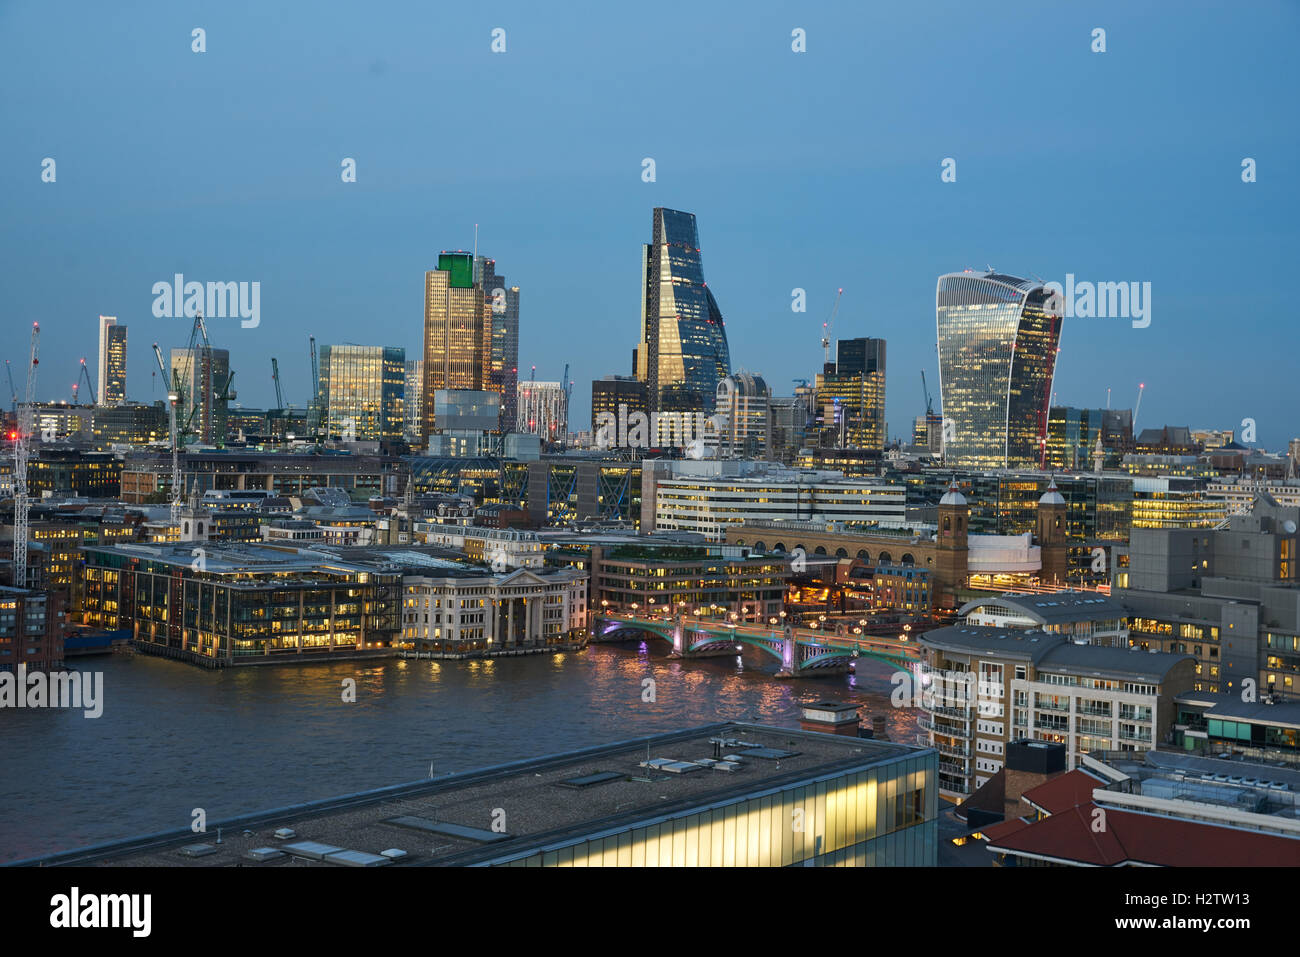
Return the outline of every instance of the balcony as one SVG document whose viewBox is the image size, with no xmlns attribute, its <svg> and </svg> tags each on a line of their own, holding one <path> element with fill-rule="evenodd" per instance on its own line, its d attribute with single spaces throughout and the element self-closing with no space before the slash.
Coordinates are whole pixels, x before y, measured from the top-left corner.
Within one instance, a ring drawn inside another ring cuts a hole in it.
<svg viewBox="0 0 1300 957">
<path fill-rule="evenodd" d="M 1040 699 L 1036 701 L 1035 707 L 1039 710 L 1068 713 L 1069 709 L 1069 705 L 1068 701 L 1052 701 L 1049 699 Z"/>
<path fill-rule="evenodd" d="M 940 774 L 939 779 L 939 788 L 942 793 L 966 796 L 971 795 L 972 791 L 968 779 L 960 778 L 955 778 L 949 775 Z"/>
<path fill-rule="evenodd" d="M 971 755 L 971 749 L 969 745 L 965 745 L 951 744 L 939 741 L 935 741 L 932 746 L 936 748 L 942 755 L 969 759 Z"/>
<path fill-rule="evenodd" d="M 969 771 L 969 760 L 960 762 L 944 758 L 940 758 L 938 765 L 940 771 L 947 774 L 960 777 L 966 775 Z"/>
<path fill-rule="evenodd" d="M 927 716 L 920 719 L 918 723 L 921 728 L 938 735 L 969 740 L 973 737 L 968 726 L 963 726 L 937 722 L 932 718 Z"/>
</svg>

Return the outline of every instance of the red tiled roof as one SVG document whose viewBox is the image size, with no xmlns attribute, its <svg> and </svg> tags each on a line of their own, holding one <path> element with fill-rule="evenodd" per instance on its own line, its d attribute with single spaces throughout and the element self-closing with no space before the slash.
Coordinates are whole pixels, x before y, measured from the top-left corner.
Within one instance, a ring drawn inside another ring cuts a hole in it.
<svg viewBox="0 0 1300 957">
<path fill-rule="evenodd" d="M 1057 814 L 1091 801 L 1093 789 L 1106 784 L 1104 780 L 1081 769 L 1077 768 L 1023 792 L 1022 798 L 1050 814 Z"/>
<path fill-rule="evenodd" d="M 1028 826 L 1033 823 L 1022 818 L 1014 818 L 982 829 L 981 832 L 990 843 L 997 841 Z"/>
<path fill-rule="evenodd" d="M 990 833 L 989 849 L 996 852 L 1022 853 L 1086 865 L 1115 866 L 1132 863 L 1165 866 L 1300 866 L 1300 840 L 1283 836 L 1108 808 L 1102 810 L 1090 801 L 994 838 Z M 1095 813 L 1104 810 L 1104 819 Z"/>
</svg>

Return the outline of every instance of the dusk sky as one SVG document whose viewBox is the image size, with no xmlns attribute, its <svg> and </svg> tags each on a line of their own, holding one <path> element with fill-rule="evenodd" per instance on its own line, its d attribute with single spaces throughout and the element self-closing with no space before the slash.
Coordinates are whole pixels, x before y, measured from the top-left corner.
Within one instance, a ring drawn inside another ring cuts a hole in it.
<svg viewBox="0 0 1300 957">
<path fill-rule="evenodd" d="M 639 319 L 641 244 L 648 242 L 655 205 L 697 214 L 705 276 L 725 316 L 733 366 L 757 372 L 782 396 L 819 368 L 821 328 L 838 287 L 845 288 L 834 336 L 887 339 L 889 432 L 906 434 L 923 407 L 921 369 L 938 401 L 934 297 L 937 276 L 969 267 L 1053 280 L 1151 283 L 1150 327 L 1115 318 L 1065 319 L 1053 404 L 1084 406 L 1132 407 L 1140 382 L 1147 383 L 1137 428 L 1166 424 L 1239 430 L 1244 417 L 1258 422 L 1258 444 L 1275 449 L 1300 432 L 1294 399 L 1300 331 L 1285 292 L 1295 275 L 1300 159 L 1295 97 L 1300 87 L 1296 2 L 1020 4 L 747 3 L 743 13 L 666 0 L 653 4 L 203 3 L 78 4 L 0 3 L 2 295 L 0 355 L 22 373 L 31 321 L 42 324 L 39 399 L 69 398 L 81 356 L 94 368 L 99 313 L 129 325 L 128 396 L 151 402 L 152 345 L 184 346 L 188 320 L 154 318 L 152 284 L 173 279 L 261 282 L 261 325 L 211 319 L 212 344 L 230 350 L 240 405 L 274 405 L 269 357 L 278 356 L 287 400 L 300 407 L 308 400 L 308 342 L 403 346 L 416 359 L 422 345 L 423 275 L 443 249 L 478 247 L 521 292 L 519 376 L 555 381 L 571 362 L 573 430 L 589 424 L 591 379 L 630 372 Z M 791 312 L 793 288 L 807 289 L 808 312 Z M 343 158 L 356 159 L 357 183 L 341 182 Z M 943 159 L 956 159 L 957 182 L 940 181 Z M 807 53 L 791 52 L 793 29 L 806 30 Z M 193 28 L 206 30 L 206 53 L 191 52 Z M 1243 158 L 1256 160 L 1257 183 L 1242 182 Z M 56 182 L 41 181 L 44 158 L 56 160 Z M 506 53 L 491 52 L 496 27 L 506 30 Z M 1105 29 L 1106 52 L 1092 52 L 1092 30 Z M 657 182 L 642 182 L 645 157 L 655 159 Z"/>
</svg>

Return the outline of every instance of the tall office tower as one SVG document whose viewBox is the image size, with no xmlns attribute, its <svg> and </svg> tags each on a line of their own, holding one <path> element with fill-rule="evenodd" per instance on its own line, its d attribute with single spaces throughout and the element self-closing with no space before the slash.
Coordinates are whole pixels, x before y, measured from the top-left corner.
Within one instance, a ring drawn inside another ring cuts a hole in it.
<svg viewBox="0 0 1300 957">
<path fill-rule="evenodd" d="M 511 430 L 521 433 L 538 435 L 549 441 L 560 442 L 566 440 L 567 422 L 567 400 L 562 383 L 554 381 L 525 381 L 517 383 L 517 420 Z"/>
<path fill-rule="evenodd" d="M 648 413 L 645 384 L 634 377 L 614 375 L 607 375 L 602 380 L 593 380 L 591 397 L 592 409 L 592 433 L 595 438 L 600 428 L 599 415 L 612 415 L 617 422 L 624 422 L 635 413 Z M 612 441 L 612 436 L 606 436 L 606 441 Z"/>
<path fill-rule="evenodd" d="M 422 359 L 405 360 L 405 387 L 403 401 L 404 437 L 409 443 L 418 444 L 421 440 L 421 432 L 423 420 L 423 370 L 424 364 Z"/>
<path fill-rule="evenodd" d="M 495 272 L 495 260 L 480 256 L 474 260 L 474 281 L 482 290 L 491 312 L 491 331 L 484 389 L 501 394 L 501 418 L 500 431 L 505 432 L 512 429 L 516 420 L 516 389 L 518 378 L 519 286 L 507 286 L 505 277 Z"/>
<path fill-rule="evenodd" d="M 815 383 L 823 447 L 864 449 L 883 452 L 886 436 L 885 403 L 886 369 L 886 340 L 874 338 L 859 338 L 838 341 L 834 370 L 817 374 Z"/>
<path fill-rule="evenodd" d="M 398 347 L 343 345 L 323 345 L 319 357 L 320 379 L 318 402 L 326 434 L 340 437 L 345 441 L 372 441 L 402 439 L 405 425 L 403 410 L 406 374 L 405 349 Z"/>
<path fill-rule="evenodd" d="M 224 446 L 226 439 L 226 424 L 229 402 L 236 394 L 230 391 L 231 377 L 228 350 L 201 345 L 195 347 L 193 355 L 186 349 L 172 349 L 170 355 L 173 381 L 181 383 L 181 399 L 177 411 L 177 430 L 182 439 L 188 437 L 196 442 L 209 445 Z"/>
<path fill-rule="evenodd" d="M 1063 314 L 1058 303 L 1041 283 L 991 272 L 983 275 L 967 272 L 941 275 L 936 289 L 936 319 L 946 464 L 974 468 L 1040 468 L 1044 460 L 1050 397 Z"/>
<path fill-rule="evenodd" d="M 118 323 L 115 317 L 100 315 L 99 320 L 98 394 L 99 405 L 120 405 L 126 400 L 127 325 Z"/>
<path fill-rule="evenodd" d="M 426 272 L 423 357 L 424 369 L 422 441 L 435 432 L 436 413 L 434 393 L 440 390 L 486 390 L 486 372 L 490 367 L 490 355 L 492 324 L 491 302 L 486 299 L 482 287 L 474 282 L 474 258 L 472 252 L 444 252 L 439 255 L 438 268 Z"/>
<path fill-rule="evenodd" d="M 729 351 L 722 315 L 713 295 L 704 280 L 695 215 L 663 208 L 653 209 L 652 243 L 643 247 L 643 290 L 640 340 L 634 356 L 637 378 L 646 383 L 649 412 L 706 412 L 714 406 L 716 384 L 730 373 Z"/>
<path fill-rule="evenodd" d="M 1086 470 L 1093 467 L 1094 453 L 1100 440 L 1103 464 L 1117 467 L 1123 454 L 1133 451 L 1132 410 L 1104 409 L 1083 409 L 1068 407 L 1052 407 L 1049 412 L 1046 459 L 1046 467 L 1054 469 Z"/>
<path fill-rule="evenodd" d="M 743 370 L 729 375 L 719 382 L 716 391 L 715 419 L 716 427 L 712 434 L 706 434 L 706 443 L 717 458 L 767 459 L 769 455 L 770 415 L 770 390 L 761 376 Z"/>
</svg>

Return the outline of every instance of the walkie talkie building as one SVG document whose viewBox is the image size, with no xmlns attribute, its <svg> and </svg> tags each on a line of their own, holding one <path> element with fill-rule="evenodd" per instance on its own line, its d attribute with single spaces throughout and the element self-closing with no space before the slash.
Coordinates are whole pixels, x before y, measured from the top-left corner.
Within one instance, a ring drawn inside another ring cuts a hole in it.
<svg viewBox="0 0 1300 957">
<path fill-rule="evenodd" d="M 1042 283 L 990 272 L 983 275 L 963 271 L 938 278 L 936 308 L 945 462 L 950 465 L 973 468 L 1035 468 L 1042 467 L 1054 370 L 1060 335 L 1062 309 Z"/>
</svg>

